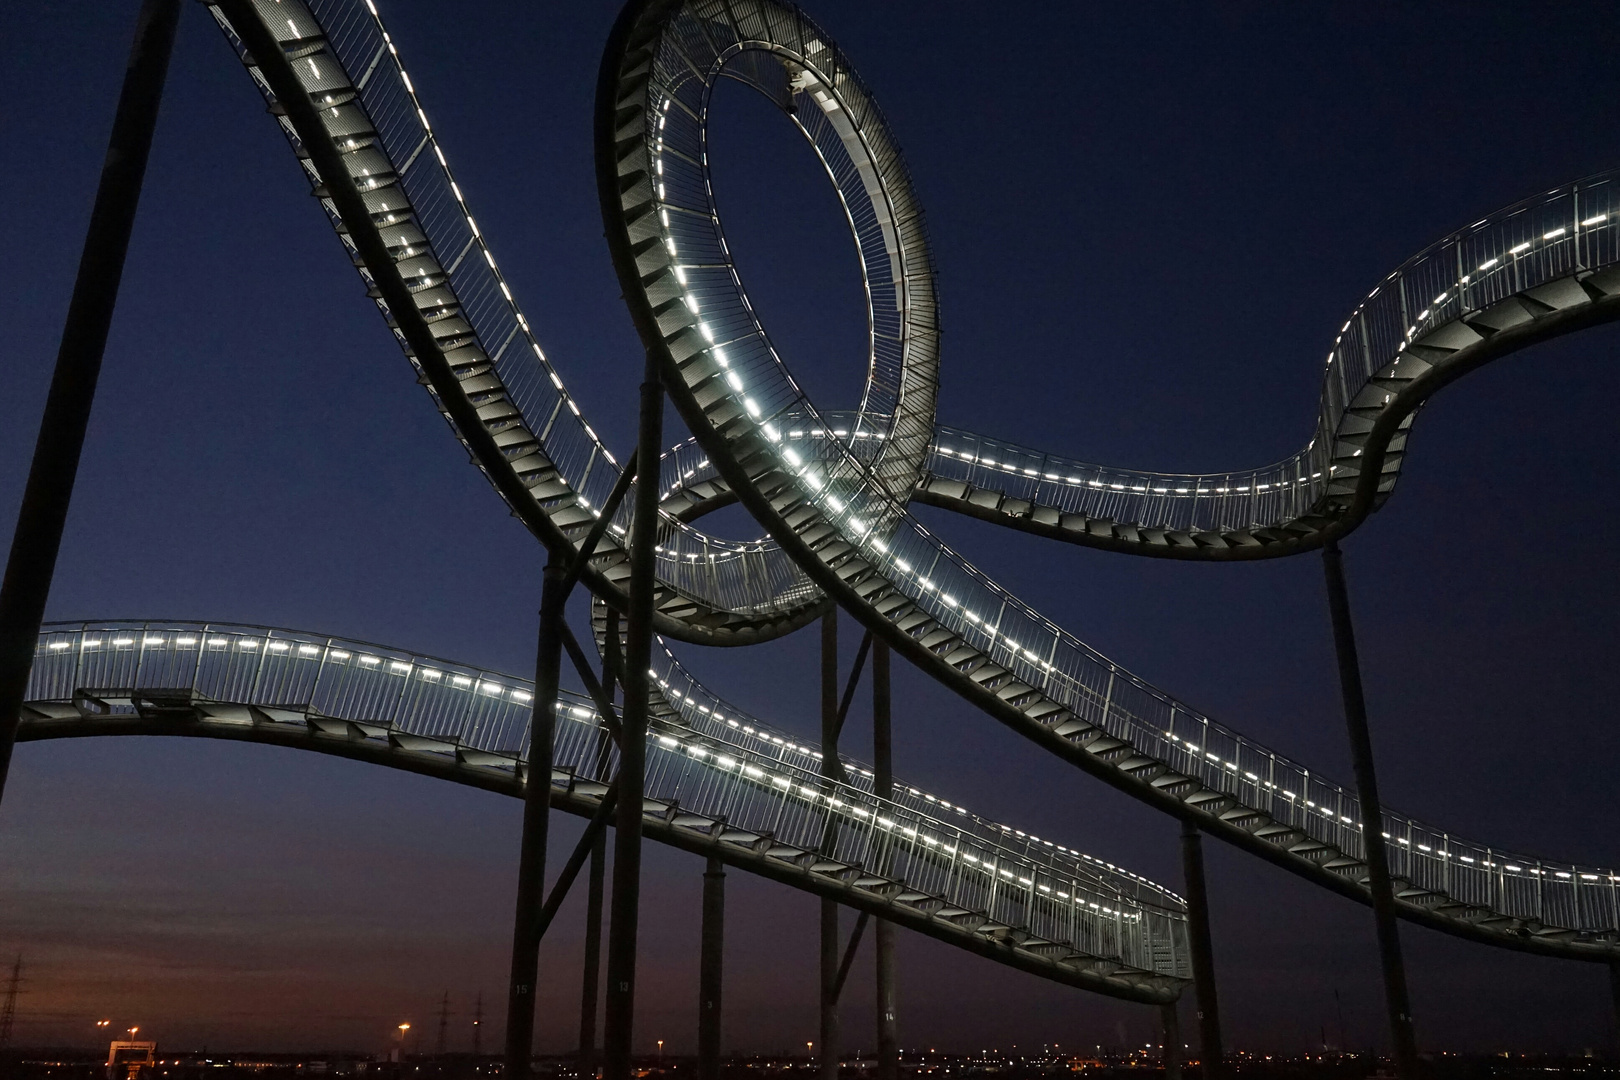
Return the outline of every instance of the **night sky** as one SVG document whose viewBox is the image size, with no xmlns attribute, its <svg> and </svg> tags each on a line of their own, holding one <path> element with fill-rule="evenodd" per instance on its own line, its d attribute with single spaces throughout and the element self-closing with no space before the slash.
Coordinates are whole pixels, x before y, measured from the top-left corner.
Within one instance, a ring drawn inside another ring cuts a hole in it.
<svg viewBox="0 0 1620 1080">
<path fill-rule="evenodd" d="M 946 338 L 940 421 L 1086 460 L 1184 471 L 1263 465 L 1310 437 L 1322 358 L 1344 317 L 1379 279 L 1432 239 L 1532 193 L 1616 165 L 1617 29 L 1609 4 L 1253 5 L 899 5 L 820 0 L 810 10 L 872 85 L 904 147 L 934 239 Z M 194 617 L 287 626 L 378 641 L 520 673 L 530 670 L 542 553 L 465 458 L 369 302 L 255 90 L 201 6 L 187 5 L 49 612 L 50 618 Z M 500 1043 L 519 818 L 517 801 L 298 751 L 156 738 L 32 744 L 19 749 L 0 819 L 0 958 L 26 954 L 18 1041 L 92 1043 L 94 1019 L 140 1025 L 167 1046 L 379 1048 L 404 1019 L 434 1045 L 433 1002 L 452 994 L 452 1047 L 468 1045 L 473 995 L 485 993 L 487 1050 Z M 1398 810 L 1501 847 L 1609 866 L 1620 864 L 1616 634 L 1614 407 L 1620 332 L 1609 326 L 1530 349 L 1466 379 L 1422 412 L 1397 497 L 1345 544 L 1385 801 Z M 602 242 L 591 164 L 591 93 L 614 6 L 398 2 L 383 10 L 471 205 L 550 356 L 620 458 L 632 446 L 640 351 Z M 1087 642 L 1210 715 L 1331 776 L 1350 779 L 1318 558 L 1225 566 L 1147 561 L 1067 546 L 924 509 L 924 520 L 998 579 Z M 113 111 L 135 4 L 29 4 L 0 34 L 5 380 L 0 393 L 0 526 L 16 511 Z M 864 323 L 853 251 L 829 186 L 788 124 L 738 87 L 714 130 L 721 213 L 766 326 L 821 406 L 855 403 Z M 1386 1044 L 1370 912 L 1219 844 L 1208 844 L 1217 963 L 1230 1043 L 1286 1051 L 1337 1039 L 1336 991 L 1352 1046 Z M 1180 887 L 1176 825 L 1038 750 L 905 667 L 896 665 L 897 772 L 953 801 Z M 1596 966 L 1522 956 L 1405 928 L 1419 1042 L 1427 1049 L 1581 1049 L 1611 1038 L 1606 973 Z M 957 1049 L 1150 1040 L 1151 1011 L 1036 980 L 914 935 L 901 937 L 901 1045 Z M 800 1048 L 815 1035 L 815 900 L 732 872 L 728 900 L 727 1049 Z M 690 1053 L 695 1035 L 700 859 L 648 845 L 637 1041 Z M 814 632 L 746 651 L 682 649 L 692 668 L 738 706 L 812 737 L 816 729 Z M 582 898 L 574 897 L 545 945 L 540 1049 L 570 1050 L 576 1033 Z M 872 1044 L 868 953 L 843 1012 L 848 1045 Z M 858 708 L 844 746 L 867 753 L 870 720 Z M 566 851 L 580 824 L 564 818 L 553 834 Z M 735 510 L 722 528 L 754 531 Z"/>
</svg>

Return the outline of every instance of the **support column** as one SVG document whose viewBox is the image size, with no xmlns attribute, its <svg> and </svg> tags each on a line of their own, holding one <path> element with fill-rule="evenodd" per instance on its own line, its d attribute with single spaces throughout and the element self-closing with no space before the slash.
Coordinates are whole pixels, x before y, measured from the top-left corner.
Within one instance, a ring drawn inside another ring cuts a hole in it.
<svg viewBox="0 0 1620 1080">
<path fill-rule="evenodd" d="M 837 1004 L 838 993 L 837 980 L 840 962 L 839 908 L 832 899 L 821 899 L 820 919 L 820 1043 L 819 1080 L 837 1080 L 839 1031 Z M 842 779 L 842 768 L 838 756 L 838 723 L 839 701 L 837 635 L 837 608 L 833 607 L 821 619 L 821 665 L 822 775 L 830 779 Z M 826 843 L 831 844 L 835 836 L 830 825 Z"/>
<path fill-rule="evenodd" d="M 899 1080 L 899 1055 L 896 1012 L 895 957 L 895 926 L 879 917 L 875 923 L 877 1060 L 876 1065 L 876 1080 Z M 881 798 L 891 798 L 893 789 L 891 714 L 891 675 L 889 646 L 874 635 L 872 659 L 874 764 L 873 793 Z"/>
<path fill-rule="evenodd" d="M 1200 831 L 1191 821 L 1182 821 L 1182 860 L 1188 908 L 1188 924 L 1200 1036 L 1200 1054 L 1204 1080 L 1220 1080 L 1225 1074 L 1224 1059 L 1208 912 L 1208 896 L 1204 868 Z"/>
<path fill-rule="evenodd" d="M 624 695 L 621 724 L 623 742 L 620 753 L 619 796 L 616 810 L 613 890 L 610 908 L 603 1060 L 604 1080 L 631 1080 L 632 1068 L 634 1004 L 645 781 L 645 748 L 648 718 L 649 668 L 651 656 L 658 490 L 656 466 L 660 450 L 664 395 L 655 361 L 649 353 L 642 384 L 638 438 L 638 461 L 649 463 L 635 485 L 633 519 L 630 532 L 631 567 L 626 625 L 624 667 L 620 680 Z"/>
<path fill-rule="evenodd" d="M 505 1037 L 505 1076 L 525 1080 L 529 1076 L 532 1053 L 539 942 L 544 931 L 541 920 L 549 820 L 555 715 L 560 673 L 562 620 L 566 602 L 564 565 L 554 559 L 545 566 L 540 607 L 535 679 L 530 726 L 530 743 L 525 766 L 525 791 Z"/>
<path fill-rule="evenodd" d="M 38 637 L 54 573 L 146 169 L 179 16 L 180 0 L 144 0 L 140 11 L 60 345 L 0 591 L 0 799 L 3 795 Z"/>
<path fill-rule="evenodd" d="M 604 891 L 606 832 L 598 835 L 593 845 L 589 870 L 578 1055 L 580 1077 L 589 1078 L 595 1075 L 597 1065 L 596 1031 L 601 961 L 603 895 Z"/>
<path fill-rule="evenodd" d="M 1614 1043 L 1616 1055 L 1620 1055 L 1620 961 L 1611 961 L 1608 966 L 1612 1002 L 1614 1013 Z"/>
<path fill-rule="evenodd" d="M 1341 553 L 1335 541 L 1328 541 L 1323 548 L 1324 567 L 1343 701 L 1361 812 L 1363 855 L 1367 868 L 1397 1074 L 1403 1080 L 1415 1080 L 1418 1074 L 1418 1055 L 1382 822 L 1383 818 Z"/>
<path fill-rule="evenodd" d="M 724 890 L 725 876 L 723 863 L 712 855 L 708 860 L 703 880 L 700 964 L 698 1053 L 698 1080 L 721 1080 L 721 1032 L 723 977 Z"/>
<path fill-rule="evenodd" d="M 1182 1041 L 1179 1012 L 1179 1001 L 1163 1003 L 1159 1008 L 1163 1031 L 1163 1043 L 1162 1062 L 1166 1080 L 1182 1080 Z"/>
</svg>

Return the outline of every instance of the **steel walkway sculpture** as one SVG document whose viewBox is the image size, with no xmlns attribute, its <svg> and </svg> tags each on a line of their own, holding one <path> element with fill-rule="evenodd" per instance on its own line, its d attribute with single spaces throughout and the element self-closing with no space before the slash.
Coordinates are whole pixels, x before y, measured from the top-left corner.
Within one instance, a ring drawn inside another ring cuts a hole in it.
<svg viewBox="0 0 1620 1080">
<path fill-rule="evenodd" d="M 1144 1002 L 1174 1000 L 1188 976 L 1184 904 L 1175 894 L 1103 861 L 978 816 L 916 788 L 902 785 L 895 800 L 871 794 L 871 770 L 849 758 L 850 784 L 829 783 L 815 771 L 819 754 L 794 737 L 720 703 L 665 653 L 657 676 L 661 706 L 648 737 L 647 829 L 655 839 L 821 895 L 1054 981 Z M 487 670 L 390 648 L 286 630 L 218 624 L 107 622 L 51 626 L 43 633 L 19 740 L 129 734 L 207 737 L 290 746 L 382 764 L 505 794 L 522 795 L 533 684 Z M 587 817 L 597 810 L 615 772 L 618 752 L 591 700 L 571 694 L 558 704 L 552 801 Z M 829 823 L 837 824 L 835 848 L 822 849 Z"/>
<path fill-rule="evenodd" d="M 911 495 L 1016 527 L 1138 553 L 1221 559 L 1286 554 L 1344 534 L 1390 494 L 1413 415 L 1428 395 L 1492 357 L 1620 314 L 1620 195 L 1611 176 L 1571 184 L 1486 218 L 1418 255 L 1386 278 L 1344 324 L 1326 360 L 1319 432 L 1302 454 L 1270 468 L 1214 476 L 1174 477 L 1081 465 L 934 426 L 939 357 L 934 272 L 921 213 L 894 139 L 865 85 L 830 39 L 795 9 L 765 0 L 647 7 L 636 24 L 611 118 L 615 160 L 603 163 L 618 200 L 610 240 L 633 313 L 696 443 L 665 461 L 664 493 L 701 466 L 712 469 L 765 527 L 770 538 L 741 544 L 710 537 L 672 512 L 661 521 L 655 627 L 668 637 L 706 644 L 749 644 L 801 627 L 834 600 L 923 669 L 1017 731 L 1125 792 L 1342 894 L 1366 898 L 1357 801 L 1351 791 L 1213 721 L 1106 659 L 1011 595 L 929 533 L 905 508 Z M 516 514 L 545 545 L 564 548 L 585 532 L 621 472 L 537 342 L 455 180 L 392 41 L 366 0 L 288 1 L 254 7 L 283 50 L 274 62 L 319 111 L 315 130 L 279 101 L 264 68 L 244 54 L 372 295 L 456 433 Z M 848 213 L 868 294 L 870 366 L 861 410 L 846 422 L 821 416 L 800 390 L 754 313 L 725 240 L 708 172 L 706 124 L 717 79 L 737 78 L 777 102 L 818 154 Z M 1620 878 L 1613 871 L 1516 855 L 1386 812 L 1403 917 L 1459 935 L 1555 955 L 1607 959 L 1620 954 Z M 629 560 L 621 542 L 601 549 L 586 574 L 594 593 L 620 607 Z M 340 153 L 345 175 L 318 176 L 309 142 L 323 139 Z M 364 218 L 345 219 L 332 195 L 340 184 L 364 201 Z M 628 536 L 627 507 L 609 537 Z M 814 435 L 818 453 L 795 450 Z"/>
<path fill-rule="evenodd" d="M 836 604 L 941 683 L 1033 741 L 1128 794 L 1338 893 L 1367 899 L 1361 813 L 1353 792 L 1209 719 L 1100 655 L 1007 592 L 932 535 L 907 509 L 912 499 L 1082 545 L 1163 557 L 1239 560 L 1291 554 L 1338 540 L 1392 493 L 1416 410 L 1449 381 L 1516 349 L 1620 316 L 1620 197 L 1609 174 L 1560 188 L 1481 220 L 1417 255 L 1380 283 L 1341 328 L 1327 357 L 1317 433 L 1301 453 L 1272 467 L 1215 475 L 1171 476 L 1078 463 L 935 424 L 940 355 L 933 264 L 923 217 L 895 140 L 869 90 L 837 47 L 798 10 L 772 0 L 697 0 L 632 7 L 615 33 L 597 163 L 614 262 L 637 328 L 693 438 L 661 462 L 654 628 L 675 641 L 744 646 L 797 630 Z M 550 551 L 572 551 L 599 517 L 623 470 L 574 403 L 503 278 L 372 0 L 218 0 L 209 6 L 263 92 L 367 288 L 442 414 L 513 512 Z M 868 304 L 869 373 L 859 410 L 824 415 L 805 396 L 757 318 L 727 244 L 708 171 L 707 121 L 719 79 L 743 81 L 775 102 L 816 152 L 841 199 L 859 256 Z M 1507 853 L 1386 811 L 1376 826 L 1389 837 L 1402 917 L 1478 941 L 1578 959 L 1620 959 L 1620 874 Z M 1061 978 L 1139 999 L 1161 999 L 1183 974 L 1175 948 L 1092 937 L 1101 925 L 1075 906 L 1050 916 L 1055 863 L 1041 863 L 975 906 L 951 884 L 929 890 L 908 925 L 950 938 L 937 913 L 951 905 L 1005 935 L 991 950 L 1029 969 L 1067 965 Z M 174 707 L 204 727 L 306 741 L 512 790 L 518 765 L 476 757 L 520 748 L 522 739 L 463 747 L 437 728 L 383 727 L 382 718 L 309 702 L 280 719 L 256 687 L 202 689 Z M 769 832 L 752 816 L 772 794 L 744 777 L 713 789 L 714 804 L 680 802 L 701 819 L 683 833 L 678 809 L 660 838 L 686 845 L 718 828 L 729 858 L 781 878 L 786 872 L 746 845 Z M 50 681 L 51 648 L 83 656 L 87 630 L 42 642 L 39 732 L 86 732 L 138 721 L 94 716 L 94 688 Z M 690 769 L 694 745 L 739 763 L 764 758 L 711 725 L 718 701 L 688 686 L 663 700 L 686 724 L 667 758 Z M 592 593 L 615 610 L 626 606 L 632 512 L 625 503 L 584 573 Z M 767 536 L 742 544 L 709 536 L 696 525 L 703 512 L 734 497 L 762 524 Z M 1132 914 L 1169 896 L 1137 881 L 1096 878 Z M 239 630 L 229 650 L 250 639 L 360 653 L 324 639 Z M 450 672 L 456 666 L 373 650 L 380 662 Z M 937 874 L 943 864 L 914 843 L 906 855 Z M 127 694 L 134 715 L 167 706 Z M 245 710 L 217 720 L 201 700 Z M 164 626 L 164 655 L 175 661 L 175 627 Z M 726 847 L 726 829 L 757 838 Z M 113 688 L 150 687 L 137 675 Z M 243 40 L 274 42 L 255 55 Z"/>
</svg>

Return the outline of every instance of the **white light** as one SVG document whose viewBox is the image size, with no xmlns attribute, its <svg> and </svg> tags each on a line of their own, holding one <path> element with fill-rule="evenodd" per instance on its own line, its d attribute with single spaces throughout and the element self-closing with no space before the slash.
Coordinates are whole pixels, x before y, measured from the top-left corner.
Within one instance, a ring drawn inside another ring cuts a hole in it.
<svg viewBox="0 0 1620 1080">
<path fill-rule="evenodd" d="M 53 650 L 64 650 L 71 647 L 71 642 L 60 641 L 50 643 L 48 647 Z"/>
<path fill-rule="evenodd" d="M 1531 246 L 1531 242 L 1525 242 L 1509 249 L 1509 254 L 1517 254 L 1529 249 Z"/>
</svg>

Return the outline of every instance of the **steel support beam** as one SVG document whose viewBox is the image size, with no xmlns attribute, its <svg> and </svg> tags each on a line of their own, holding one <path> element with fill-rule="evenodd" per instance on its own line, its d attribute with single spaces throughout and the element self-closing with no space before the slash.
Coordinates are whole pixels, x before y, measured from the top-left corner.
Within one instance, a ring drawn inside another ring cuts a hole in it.
<svg viewBox="0 0 1620 1080">
<path fill-rule="evenodd" d="M 597 835 L 592 846 L 589 868 L 578 1052 L 580 1077 L 593 1077 L 596 1070 L 596 1032 L 601 960 L 602 930 L 602 915 L 605 869 L 606 832 Z"/>
<path fill-rule="evenodd" d="M 835 900 L 822 899 L 820 915 L 820 1041 L 819 1080 L 837 1080 L 839 1035 L 838 1004 L 838 974 L 840 963 L 839 907 Z M 837 642 L 838 612 L 835 606 L 823 616 L 821 622 L 821 773 L 830 780 L 843 780 L 843 770 L 838 754 L 839 716 L 839 691 Z M 827 845 L 834 841 L 836 827 L 829 824 Z"/>
<path fill-rule="evenodd" d="M 542 913 L 549 819 L 556 701 L 560 677 L 562 622 L 566 602 L 565 565 L 554 559 L 544 568 L 528 753 L 525 764 L 525 789 L 504 1049 L 506 1077 L 524 1080 L 530 1075 L 539 948 L 545 927 Z"/>
<path fill-rule="evenodd" d="M 1417 1080 L 1419 1061 L 1383 827 L 1383 820 L 1366 709 L 1341 554 L 1335 541 L 1330 540 L 1323 546 L 1323 561 L 1343 702 L 1361 813 L 1363 855 L 1367 868 L 1397 1075 L 1403 1080 Z"/>
<path fill-rule="evenodd" d="M 1204 1080 L 1221 1080 L 1225 1075 L 1225 1068 L 1208 909 L 1208 894 L 1204 868 L 1201 833 L 1192 822 L 1183 821 L 1181 841 L 1184 880 L 1188 910 L 1188 927 L 1200 1036 L 1200 1055 Z"/>
<path fill-rule="evenodd" d="M 1607 965 L 1608 970 L 1614 1019 L 1614 1046 L 1616 1055 L 1620 1055 L 1620 961 L 1612 961 Z"/>
<path fill-rule="evenodd" d="M 140 8 L 107 150 L 0 591 L 0 799 L 3 794 L 41 624 L 54 573 L 146 169 L 179 16 L 180 0 L 145 0 Z"/>
<path fill-rule="evenodd" d="M 539 933 L 543 937 L 566 898 L 579 873 L 590 857 L 599 837 L 605 836 L 607 821 L 615 815 L 618 792 L 618 782 L 616 777 L 604 794 L 599 805 L 576 844 L 575 848 L 559 873 L 541 909 Z"/>
<path fill-rule="evenodd" d="M 725 877 L 724 865 L 717 857 L 709 856 L 703 878 L 700 965 L 698 1049 L 698 1080 L 720 1080 L 723 984 L 724 900 Z"/>
<path fill-rule="evenodd" d="M 877 1048 L 876 1080 L 899 1080 L 899 1054 L 896 1016 L 895 943 L 896 927 L 880 917 L 874 928 Z M 891 676 L 889 647 L 881 638 L 873 639 L 872 665 L 874 773 L 873 791 L 880 798 L 891 798 L 893 787 L 891 714 Z"/>
<path fill-rule="evenodd" d="M 624 695 L 621 719 L 620 789 L 616 820 L 612 898 L 610 903 L 603 1058 L 604 1080 L 632 1080 L 634 1005 L 645 783 L 645 748 L 648 720 L 649 669 L 651 653 L 658 505 L 657 470 L 648 466 L 635 486 L 633 518 L 630 533 L 631 568 L 626 619 L 624 667 L 620 677 Z M 637 460 L 656 463 L 661 445 L 664 394 L 655 360 L 649 352 L 641 388 Z"/>
<path fill-rule="evenodd" d="M 1162 1025 L 1162 1064 L 1166 1080 L 1181 1080 L 1183 1072 L 1182 1067 L 1182 1056 L 1183 1046 L 1180 1026 L 1179 1001 L 1163 1003 L 1159 1007 L 1160 1017 Z"/>
<path fill-rule="evenodd" d="M 633 451 L 604 504 L 597 511 L 597 519 L 577 547 L 565 581 L 564 593 L 571 593 L 610 526 L 637 473 L 639 456 Z"/>
<path fill-rule="evenodd" d="M 839 905 L 832 899 L 822 899 L 820 911 L 820 1010 L 818 1076 L 821 1080 L 837 1080 L 839 1029 L 837 993 L 837 976 L 840 959 Z"/>
<path fill-rule="evenodd" d="M 870 919 L 870 914 L 864 911 L 859 913 L 846 947 L 843 951 L 833 990 L 833 997 L 836 1003 L 841 998 L 842 991 L 846 983 L 866 927 Z"/>
<path fill-rule="evenodd" d="M 597 1026 L 600 985 L 606 850 L 606 830 L 595 835 L 590 854 L 581 998 L 578 1062 L 579 1075 L 586 1080 L 596 1076 L 598 1063 L 597 1044 Z M 619 676 L 618 613 L 610 608 L 606 614 L 606 637 L 599 690 L 593 693 L 605 722 L 612 711 L 612 699 Z M 614 715 L 613 739 L 606 731 L 598 731 L 596 760 L 593 775 L 605 778 L 608 770 L 610 744 L 614 739 L 623 740 Z M 590 671 L 587 664 L 581 671 Z"/>
<path fill-rule="evenodd" d="M 873 638 L 871 631 L 867 629 L 859 646 L 839 704 L 835 727 L 836 734 L 840 736 L 855 694 Z"/>
</svg>

